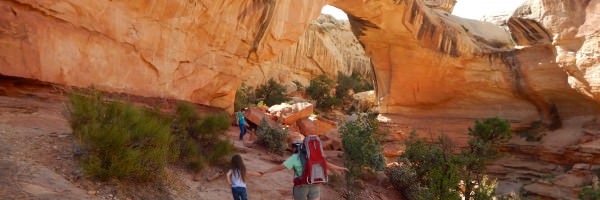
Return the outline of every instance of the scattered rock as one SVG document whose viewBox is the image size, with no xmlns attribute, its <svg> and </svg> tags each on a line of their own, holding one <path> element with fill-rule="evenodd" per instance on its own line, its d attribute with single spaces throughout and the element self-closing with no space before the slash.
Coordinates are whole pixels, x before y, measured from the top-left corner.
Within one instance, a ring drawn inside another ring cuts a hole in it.
<svg viewBox="0 0 600 200">
<path fill-rule="evenodd" d="M 297 120 L 296 122 L 301 134 L 305 136 L 312 135 L 316 135 L 318 134 L 317 129 L 317 127 L 315 123 L 313 123 L 313 121 L 308 118 L 303 118 L 305 119 Z"/>
</svg>

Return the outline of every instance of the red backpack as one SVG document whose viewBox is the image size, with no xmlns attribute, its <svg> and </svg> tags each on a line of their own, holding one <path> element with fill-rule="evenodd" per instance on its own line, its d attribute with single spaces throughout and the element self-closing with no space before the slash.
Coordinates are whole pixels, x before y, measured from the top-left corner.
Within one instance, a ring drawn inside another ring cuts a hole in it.
<svg viewBox="0 0 600 200">
<path fill-rule="evenodd" d="M 325 155 L 322 147 L 320 139 L 315 135 L 310 135 L 305 138 L 303 143 L 300 147 L 299 153 L 299 157 L 303 166 L 303 171 L 301 176 L 294 178 L 294 186 L 306 184 L 310 184 L 325 183 L 328 181 L 327 172 L 327 164 L 325 159 Z"/>
</svg>

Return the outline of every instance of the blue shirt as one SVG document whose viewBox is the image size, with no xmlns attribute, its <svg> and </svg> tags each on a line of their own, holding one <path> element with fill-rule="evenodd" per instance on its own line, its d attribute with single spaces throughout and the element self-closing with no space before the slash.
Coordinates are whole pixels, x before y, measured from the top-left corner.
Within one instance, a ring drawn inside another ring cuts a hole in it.
<svg viewBox="0 0 600 200">
<path fill-rule="evenodd" d="M 236 117 L 238 121 L 238 124 L 242 125 L 246 124 L 245 123 L 244 115 L 240 112 L 238 112 Z"/>
</svg>

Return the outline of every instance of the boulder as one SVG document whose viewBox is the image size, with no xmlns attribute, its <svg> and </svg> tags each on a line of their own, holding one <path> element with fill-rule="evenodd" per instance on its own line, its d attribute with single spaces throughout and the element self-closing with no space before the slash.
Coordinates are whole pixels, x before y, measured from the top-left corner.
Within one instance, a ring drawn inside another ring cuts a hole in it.
<svg viewBox="0 0 600 200">
<path fill-rule="evenodd" d="M 341 138 L 337 130 L 334 130 L 319 136 L 320 140 L 321 140 L 322 144 L 324 150 L 334 150 L 339 151 L 343 150 L 342 141 L 341 143 Z"/>
<path fill-rule="evenodd" d="M 296 121 L 296 123 L 300 131 L 304 136 L 313 135 L 319 135 L 320 132 L 318 132 L 317 126 L 313 121 L 308 118 L 306 118 Z"/>
<path fill-rule="evenodd" d="M 329 120 L 319 116 L 317 116 L 313 122 L 315 125 L 316 123 L 317 130 L 317 134 L 320 135 L 333 131 L 336 129 L 337 129 L 337 123 L 333 121 Z"/>
<path fill-rule="evenodd" d="M 353 95 L 352 96 L 354 100 L 353 105 L 357 110 L 362 111 L 373 111 L 376 106 L 376 97 L 375 92 L 376 91 L 372 90 L 370 91 L 360 92 Z"/>
<path fill-rule="evenodd" d="M 266 115 L 264 111 L 262 109 L 255 107 L 249 107 L 244 113 L 245 119 L 257 125 L 260 125 L 262 119 L 265 118 L 270 125 L 272 126 L 276 126 L 277 124 L 275 121 L 270 118 L 270 116 Z"/>
<path fill-rule="evenodd" d="M 274 116 L 281 120 L 283 124 L 287 124 L 289 125 L 293 124 L 298 120 L 308 117 L 313 114 L 313 105 L 307 102 L 297 102 L 299 103 L 291 104 L 284 103 L 277 105 L 275 105 L 269 108 L 269 113 Z"/>
</svg>

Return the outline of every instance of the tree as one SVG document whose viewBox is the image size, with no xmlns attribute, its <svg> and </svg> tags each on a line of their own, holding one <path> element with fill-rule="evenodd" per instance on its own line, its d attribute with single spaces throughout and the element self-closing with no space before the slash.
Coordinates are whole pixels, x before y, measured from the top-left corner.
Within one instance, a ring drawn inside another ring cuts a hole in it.
<svg viewBox="0 0 600 200">
<path fill-rule="evenodd" d="M 468 199 L 491 199 L 495 188 L 496 182 L 485 175 L 485 164 L 499 157 L 498 145 L 506 142 L 511 137 L 510 126 L 508 121 L 497 118 L 489 118 L 481 122 L 476 120 L 473 128 L 469 128 L 469 134 L 472 138 L 468 141 L 469 146 L 456 155 L 453 145 L 448 138 L 440 136 L 435 144 L 415 137 L 415 132 L 411 133 L 411 138 L 405 142 L 406 149 L 399 161 L 403 167 L 408 169 L 391 169 L 386 172 L 391 181 L 398 181 L 393 184 L 398 190 L 408 196 L 416 197 L 418 199 L 458 199 L 461 195 Z M 408 180 L 413 180 L 418 186 L 407 185 Z M 464 191 L 460 189 L 459 184 L 460 180 L 464 181 Z M 403 175 L 409 178 L 398 178 Z M 415 172 L 412 176 L 410 172 Z"/>
<path fill-rule="evenodd" d="M 256 89 L 255 93 L 257 98 L 260 100 L 264 101 L 264 103 L 268 106 L 276 105 L 289 100 L 284 94 L 287 92 L 287 89 L 282 85 L 278 83 L 273 79 L 271 77 L 266 84 L 261 85 L 257 88 Z"/>
<path fill-rule="evenodd" d="M 310 81 L 310 85 L 306 90 L 307 94 L 313 99 L 316 100 L 316 107 L 323 110 L 330 110 L 332 106 L 338 106 L 342 104 L 341 100 L 330 94 L 331 89 L 335 87 L 334 81 L 324 75 L 320 75 Z"/>
<path fill-rule="evenodd" d="M 378 128 L 378 124 L 375 118 L 371 117 L 364 113 L 360 113 L 355 120 L 351 120 L 345 123 L 340 129 L 345 158 L 345 164 L 349 169 L 349 173 L 346 174 L 346 178 L 348 185 L 350 191 L 356 191 L 353 189 L 356 177 L 361 175 L 363 169 L 368 169 L 372 171 L 379 171 L 384 169 L 385 165 L 385 160 L 382 151 L 382 147 L 379 138 L 375 134 L 375 132 Z"/>
</svg>

